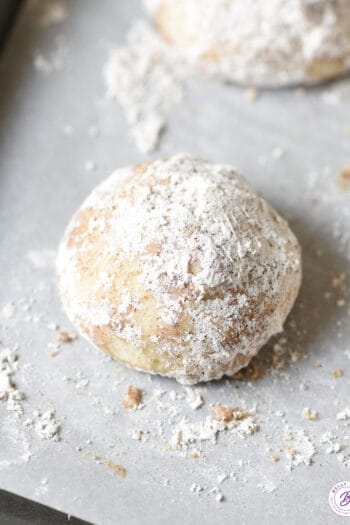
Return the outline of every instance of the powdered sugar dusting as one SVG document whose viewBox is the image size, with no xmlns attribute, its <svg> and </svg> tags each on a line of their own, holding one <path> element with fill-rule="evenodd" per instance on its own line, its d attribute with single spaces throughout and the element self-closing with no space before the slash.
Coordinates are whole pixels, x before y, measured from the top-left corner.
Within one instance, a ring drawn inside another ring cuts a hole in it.
<svg viewBox="0 0 350 525">
<path fill-rule="evenodd" d="M 186 388 L 187 399 L 188 403 L 191 408 L 195 410 L 199 408 L 203 405 L 204 401 L 202 396 L 198 390 L 190 387 Z"/>
<path fill-rule="evenodd" d="M 49 440 L 54 441 L 58 441 L 59 437 L 60 423 L 56 420 L 55 414 L 53 410 L 48 410 L 43 413 L 37 412 L 34 414 L 35 418 L 34 427 L 36 432 L 41 439 Z"/>
<path fill-rule="evenodd" d="M 310 465 L 312 461 L 312 459 L 316 452 L 315 446 L 310 439 L 306 434 L 304 430 L 292 430 L 288 429 L 284 434 L 284 440 L 285 450 L 286 454 L 290 461 L 288 468 L 291 469 L 301 464 Z"/>
<path fill-rule="evenodd" d="M 339 412 L 336 416 L 337 421 L 346 420 L 350 419 L 350 408 L 348 407 L 346 407 L 343 411 Z"/>
<path fill-rule="evenodd" d="M 19 414 L 23 413 L 22 401 L 23 401 L 25 397 L 24 393 L 17 389 L 13 380 L 13 376 L 18 368 L 18 363 L 17 354 L 13 351 L 7 348 L 0 350 L 0 400 L 6 401 L 7 410 Z"/>
<path fill-rule="evenodd" d="M 273 334 L 279 332 L 298 292 L 301 274 L 299 246 L 287 223 L 261 199 L 256 196 L 245 181 L 229 166 L 215 165 L 183 154 L 164 161 L 156 161 L 140 168 L 119 170 L 92 193 L 71 223 L 60 249 L 57 264 L 62 296 L 70 319 L 99 346 L 94 334 L 109 325 L 114 336 L 139 349 L 150 348 L 160 362 L 156 370 L 186 383 L 195 383 L 233 373 L 243 366 Z M 102 257 L 106 262 L 113 258 L 113 267 L 105 266 L 108 276 L 99 271 L 93 278 L 95 284 L 82 301 L 79 295 L 81 283 L 85 278 L 80 261 L 94 250 L 94 242 L 84 239 L 95 239 L 102 247 Z M 128 286 L 119 287 L 120 301 L 114 295 L 115 272 L 126 261 L 136 261 L 137 281 L 143 293 L 131 292 Z M 144 293 L 150 294 L 156 305 L 159 327 L 147 335 L 136 316 L 145 309 L 142 299 Z M 175 330 L 179 333 L 176 338 L 163 335 Z M 104 301 L 98 301 L 99 289 L 104 290 Z M 119 354 L 112 341 L 112 353 Z M 183 349 L 179 360 L 179 348 Z M 134 366 L 144 368 L 136 362 Z"/>
<path fill-rule="evenodd" d="M 254 433 L 258 430 L 258 426 L 252 413 L 247 418 L 239 419 L 233 419 L 229 422 L 222 421 L 218 422 L 209 416 L 203 421 L 195 423 L 191 422 L 185 418 L 173 428 L 173 434 L 168 444 L 170 451 L 186 451 L 190 450 L 201 451 L 203 442 L 215 444 L 217 440 L 217 436 L 219 432 L 227 432 L 234 435 L 239 435 L 245 437 Z"/>
<path fill-rule="evenodd" d="M 133 27 L 128 35 L 128 46 L 116 48 L 110 52 L 110 56 L 104 70 L 104 74 L 108 98 L 117 98 L 125 110 L 127 118 L 138 146 L 142 152 L 149 152 L 156 148 L 161 133 L 165 125 L 167 116 L 174 105 L 182 99 L 182 86 L 181 79 L 184 74 L 177 57 L 176 52 L 164 44 L 154 30 L 147 23 L 139 22 Z"/>
</svg>

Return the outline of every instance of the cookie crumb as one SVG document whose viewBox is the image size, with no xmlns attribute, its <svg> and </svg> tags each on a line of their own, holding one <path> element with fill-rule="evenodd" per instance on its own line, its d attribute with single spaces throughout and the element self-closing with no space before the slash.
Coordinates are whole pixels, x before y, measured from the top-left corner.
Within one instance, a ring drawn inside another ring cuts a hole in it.
<svg viewBox="0 0 350 525">
<path fill-rule="evenodd" d="M 221 421 L 228 422 L 232 421 L 233 417 L 233 407 L 224 406 L 222 405 L 218 404 L 213 407 L 213 419 L 217 421 Z"/>
<path fill-rule="evenodd" d="M 124 478 L 126 477 L 126 469 L 122 466 L 118 464 L 114 463 L 110 460 L 105 460 L 104 463 L 107 467 L 113 470 L 119 477 Z"/>
<path fill-rule="evenodd" d="M 343 376 L 343 371 L 341 369 L 337 368 L 331 371 L 331 373 L 332 377 L 334 378 L 338 378 Z"/>
<path fill-rule="evenodd" d="M 247 87 L 245 91 L 245 97 L 248 102 L 251 103 L 255 102 L 258 96 L 258 92 L 256 88 L 254 87 Z"/>
<path fill-rule="evenodd" d="M 127 391 L 122 402 L 122 404 L 123 408 L 130 409 L 136 409 L 142 402 L 142 390 L 136 387 L 131 385 L 132 386 L 129 386 Z"/>
<path fill-rule="evenodd" d="M 338 185 L 340 189 L 345 190 L 345 191 L 350 190 L 350 163 L 346 166 L 339 172 L 338 177 Z"/>
<path fill-rule="evenodd" d="M 204 401 L 202 396 L 201 395 L 198 390 L 190 387 L 186 387 L 185 389 L 187 396 L 186 398 L 189 405 L 193 410 L 195 410 L 199 408 L 203 405 Z"/>
<path fill-rule="evenodd" d="M 203 491 L 203 487 L 200 485 L 196 483 L 193 483 L 190 488 L 190 491 L 195 494 L 197 495 L 201 492 Z"/>
<path fill-rule="evenodd" d="M 199 451 L 195 450 L 195 451 L 189 453 L 187 456 L 189 459 L 198 459 L 202 457 L 202 455 Z"/>
<path fill-rule="evenodd" d="M 216 404 L 213 408 L 213 419 L 217 421 L 222 421 L 228 423 L 233 420 L 242 420 L 248 417 L 252 416 L 252 414 L 244 410 L 239 407 L 233 407 Z"/>
<path fill-rule="evenodd" d="M 16 312 L 16 308 L 15 304 L 11 303 L 6 303 L 8 304 L 4 305 L 1 311 L 2 314 L 5 318 L 10 319 L 14 317 Z"/>
<path fill-rule="evenodd" d="M 75 335 L 65 331 L 59 331 L 57 335 L 57 339 L 59 343 L 63 343 L 63 344 L 72 342 L 73 341 L 77 338 L 76 337 Z"/>
<path fill-rule="evenodd" d="M 336 419 L 339 421 L 340 420 L 346 420 L 350 419 L 350 408 L 346 407 L 342 412 L 340 412 L 336 415 Z"/>
<path fill-rule="evenodd" d="M 306 465 L 308 466 L 312 464 L 312 459 L 316 452 L 315 446 L 303 430 L 289 430 L 284 433 L 283 437 L 283 441 L 285 453 L 287 457 L 290 461 L 288 468 L 290 470 L 302 464 Z"/>
<path fill-rule="evenodd" d="M 54 411 L 49 409 L 43 413 L 39 412 L 34 414 L 35 418 L 35 422 L 34 427 L 36 432 L 41 439 L 52 441 L 60 441 L 60 430 L 61 426 L 59 421 L 57 421 Z"/>
<path fill-rule="evenodd" d="M 312 420 L 317 420 L 319 419 L 319 415 L 317 411 L 311 410 L 308 408 L 304 408 L 302 411 L 302 418 L 314 421 Z"/>
<path fill-rule="evenodd" d="M 144 434 L 143 430 L 139 429 L 134 429 L 131 435 L 132 439 L 141 441 Z"/>
</svg>

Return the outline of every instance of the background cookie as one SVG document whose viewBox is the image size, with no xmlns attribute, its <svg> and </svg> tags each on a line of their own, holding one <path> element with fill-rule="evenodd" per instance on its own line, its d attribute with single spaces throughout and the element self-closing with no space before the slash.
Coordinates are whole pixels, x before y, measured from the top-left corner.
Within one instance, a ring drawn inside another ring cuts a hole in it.
<svg viewBox="0 0 350 525">
<path fill-rule="evenodd" d="M 348 71 L 350 66 L 350 3 L 346 0 L 248 0 L 242 1 L 232 0 L 144 0 L 153 13 L 156 26 L 165 38 L 184 52 L 188 59 L 198 61 L 204 72 L 217 74 L 230 81 L 261 86 L 278 86 L 299 83 L 309 84 L 326 80 Z"/>
</svg>

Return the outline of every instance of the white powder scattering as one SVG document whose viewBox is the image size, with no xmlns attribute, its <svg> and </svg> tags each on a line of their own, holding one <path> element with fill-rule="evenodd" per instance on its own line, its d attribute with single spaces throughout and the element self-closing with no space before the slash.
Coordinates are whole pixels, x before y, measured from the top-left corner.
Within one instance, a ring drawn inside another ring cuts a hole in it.
<svg viewBox="0 0 350 525">
<path fill-rule="evenodd" d="M 176 451 L 185 450 L 191 447 L 200 445 L 204 441 L 208 441 L 215 445 L 218 429 L 215 423 L 209 416 L 205 421 L 197 423 L 191 423 L 185 418 L 174 428 L 172 437 L 169 441 L 170 449 Z"/>
<path fill-rule="evenodd" d="M 316 451 L 315 447 L 308 436 L 307 436 L 303 430 L 297 430 L 295 431 L 289 430 L 284 433 L 284 444 L 285 452 L 290 461 L 288 468 L 291 469 L 302 464 L 310 465 L 312 461 L 312 457 L 315 455 Z"/>
<path fill-rule="evenodd" d="M 214 495 L 217 502 L 223 502 L 225 499 L 224 495 L 221 492 L 218 487 L 215 487 L 209 490 L 207 486 L 203 486 L 197 483 L 193 483 L 190 488 L 190 492 L 198 496 L 202 493 L 204 493 L 207 495 Z"/>
<path fill-rule="evenodd" d="M 340 93 L 334 90 L 325 90 L 321 95 L 321 100 L 326 104 L 331 106 L 335 106 L 339 105 L 340 101 Z"/>
<path fill-rule="evenodd" d="M 54 72 L 59 71 L 63 69 L 65 65 L 68 52 L 68 48 L 65 39 L 63 35 L 58 35 L 55 40 L 55 45 L 54 50 L 50 52 L 45 54 L 38 49 L 34 50 L 33 57 L 33 66 L 35 70 L 43 74 L 49 75 Z"/>
<path fill-rule="evenodd" d="M 48 492 L 47 479 L 48 478 L 43 478 L 40 483 L 40 484 L 35 490 L 35 494 L 37 497 L 41 497 L 42 496 Z"/>
<path fill-rule="evenodd" d="M 6 401 L 7 410 L 17 413 L 19 415 L 23 413 L 22 401 L 25 399 L 24 393 L 17 389 L 13 381 L 13 376 L 18 368 L 18 362 L 16 353 L 8 348 L 0 350 L 0 400 Z"/>
<path fill-rule="evenodd" d="M 231 434 L 238 435 L 242 437 L 246 437 L 258 431 L 258 426 L 253 415 L 240 420 L 233 420 L 229 422 L 213 420 L 209 415 L 204 421 L 196 422 L 191 422 L 184 417 L 173 429 L 173 433 L 168 445 L 170 450 L 179 452 L 193 449 L 200 450 L 204 442 L 211 444 L 215 444 L 217 440 L 217 433 L 226 431 Z"/>
<path fill-rule="evenodd" d="M 311 420 L 317 420 L 319 419 L 319 415 L 318 412 L 309 408 L 304 408 L 302 411 L 302 416 L 304 419 Z"/>
<path fill-rule="evenodd" d="M 320 439 L 320 441 L 322 444 L 331 443 L 335 438 L 334 433 L 333 435 L 330 431 L 323 433 Z"/>
<path fill-rule="evenodd" d="M 265 478 L 264 481 L 257 484 L 257 488 L 261 489 L 264 493 L 271 493 L 275 491 L 277 487 L 272 481 Z"/>
<path fill-rule="evenodd" d="M 34 268 L 40 269 L 47 268 L 53 268 L 55 260 L 56 254 L 55 250 L 43 249 L 41 250 L 32 250 L 27 253 L 27 257 Z"/>
<path fill-rule="evenodd" d="M 78 390 L 80 390 L 84 388 L 89 385 L 89 380 L 87 379 L 82 379 L 78 381 L 77 380 L 75 387 Z"/>
<path fill-rule="evenodd" d="M 345 447 L 338 442 L 336 440 L 336 436 L 332 433 L 328 431 L 322 435 L 320 439 L 320 443 L 326 445 L 326 449 L 325 450 L 326 454 L 330 455 L 331 454 L 335 454 L 339 462 L 343 463 L 347 459 L 343 453 L 342 453 Z"/>
<path fill-rule="evenodd" d="M 95 162 L 91 160 L 87 160 L 85 163 L 85 169 L 87 172 L 91 172 L 95 170 L 96 168 L 96 164 Z"/>
<path fill-rule="evenodd" d="M 136 124 L 133 128 L 133 134 L 139 149 L 142 153 L 147 153 L 155 150 L 158 145 L 160 137 L 165 127 L 165 120 L 160 112 L 157 116 L 154 112 L 154 114 L 150 115 L 144 120 Z"/>
<path fill-rule="evenodd" d="M 35 418 L 34 427 L 36 432 L 41 439 L 52 441 L 59 441 L 60 437 L 59 438 L 60 424 L 56 419 L 54 410 L 48 410 L 43 413 L 37 412 L 34 414 Z"/>
<path fill-rule="evenodd" d="M 222 502 L 224 501 L 224 497 L 222 493 L 220 492 L 216 494 L 215 499 L 218 502 Z"/>
<path fill-rule="evenodd" d="M 200 485 L 196 483 L 195 483 L 191 485 L 190 490 L 193 493 L 197 495 L 199 495 L 199 493 L 203 491 L 203 487 Z"/>
<path fill-rule="evenodd" d="M 337 420 L 346 420 L 350 419 L 350 408 L 348 407 L 345 408 L 345 409 L 337 414 L 336 417 Z"/>
<path fill-rule="evenodd" d="M 186 397 L 188 403 L 191 408 L 195 410 L 202 406 L 204 402 L 203 398 L 198 390 L 194 388 L 188 387 L 185 388 L 186 392 L 187 398 Z"/>
<path fill-rule="evenodd" d="M 118 99 L 125 112 L 138 146 L 142 152 L 150 152 L 156 148 L 168 116 L 173 106 L 181 101 L 183 96 L 182 79 L 184 75 L 184 69 L 175 52 L 170 47 L 166 45 L 153 29 L 146 23 L 140 21 L 133 26 L 128 35 L 128 44 L 124 47 L 118 47 L 111 51 L 109 59 L 104 69 L 104 76 L 108 98 Z"/>
<path fill-rule="evenodd" d="M 135 440 L 141 441 L 144 437 L 145 433 L 143 430 L 139 429 L 134 429 L 131 434 L 131 438 Z"/>
<path fill-rule="evenodd" d="M 7 303 L 7 304 L 3 306 L 1 310 L 2 316 L 8 319 L 13 318 L 16 312 L 16 308 L 15 304 L 11 303 Z"/>
<path fill-rule="evenodd" d="M 30 459 L 32 454 L 30 450 L 29 441 L 19 426 L 17 421 L 11 416 L 2 419 L 1 424 L 1 431 L 5 439 L 2 439 L 0 450 L 0 470 L 11 468 L 27 463 Z"/>
<path fill-rule="evenodd" d="M 220 474 L 219 476 L 218 474 L 217 481 L 220 485 L 221 484 L 226 480 L 229 479 L 230 475 L 231 474 Z"/>
</svg>

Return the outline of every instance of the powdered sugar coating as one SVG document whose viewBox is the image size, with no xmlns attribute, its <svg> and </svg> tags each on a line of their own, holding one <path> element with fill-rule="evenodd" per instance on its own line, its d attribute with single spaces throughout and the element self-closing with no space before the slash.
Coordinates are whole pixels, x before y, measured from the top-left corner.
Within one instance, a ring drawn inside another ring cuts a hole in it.
<svg viewBox="0 0 350 525">
<path fill-rule="evenodd" d="M 60 247 L 57 263 L 60 291 L 68 316 L 83 334 L 114 357 L 133 367 L 169 376 L 188 384 L 219 378 L 226 374 L 231 374 L 247 364 L 251 358 L 272 335 L 280 331 L 298 293 L 301 277 L 300 247 L 287 223 L 262 199 L 255 194 L 247 183 L 231 166 L 217 165 L 186 155 L 178 155 L 166 160 L 161 160 L 119 170 L 93 191 L 72 219 Z"/>
<path fill-rule="evenodd" d="M 350 4 L 348 0 L 245 0 L 244 2 L 235 0 L 151 0 L 144 0 L 147 7 L 151 9 L 157 26 L 165 37 L 184 51 L 189 58 L 200 61 L 201 65 L 206 72 L 212 72 L 232 81 L 265 86 L 275 86 L 298 83 L 312 83 L 333 77 L 350 69 Z"/>
</svg>

